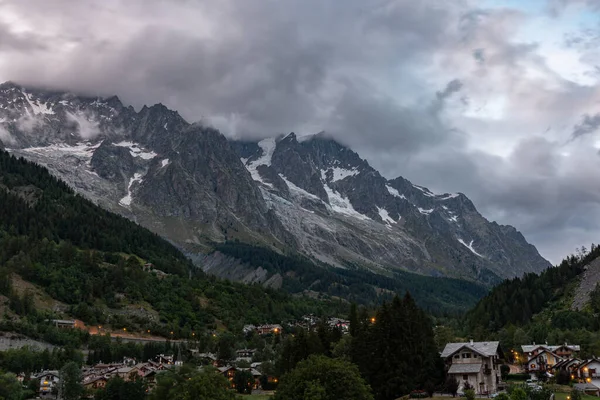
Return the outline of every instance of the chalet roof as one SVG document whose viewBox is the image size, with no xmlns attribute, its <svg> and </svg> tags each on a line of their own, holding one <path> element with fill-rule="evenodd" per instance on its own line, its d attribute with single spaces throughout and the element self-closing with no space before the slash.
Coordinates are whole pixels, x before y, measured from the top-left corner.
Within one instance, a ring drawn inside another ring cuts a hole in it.
<svg viewBox="0 0 600 400">
<path fill-rule="evenodd" d="M 36 379 L 44 376 L 51 375 L 58 377 L 59 377 L 59 371 L 53 370 L 45 370 L 47 371 L 43 371 L 34 376 Z"/>
<path fill-rule="evenodd" d="M 454 343 L 448 343 L 441 354 L 441 358 L 446 358 L 452 355 L 458 351 L 464 348 L 471 350 L 480 354 L 487 357 L 496 355 L 498 349 L 499 343 L 498 341 L 493 341 L 491 342 L 476 342 Z"/>
<path fill-rule="evenodd" d="M 539 358 L 539 356 L 545 353 L 551 354 L 557 359 L 562 360 L 562 358 L 551 351 L 547 349 L 545 349 L 533 356 L 528 360 L 528 363 L 534 360 Z"/>
<path fill-rule="evenodd" d="M 555 364 L 552 368 L 556 369 L 570 366 L 571 364 L 580 362 L 580 360 L 575 358 L 569 358 L 562 360 Z"/>
<path fill-rule="evenodd" d="M 477 373 L 481 370 L 482 366 L 482 364 L 478 363 L 459 363 L 455 364 L 452 364 L 448 372 L 450 374 L 472 374 Z"/>
<path fill-rule="evenodd" d="M 599 363 L 600 363 L 600 360 L 596 359 L 590 359 L 588 360 L 583 360 L 578 366 L 579 369 L 583 368 L 590 364 L 594 362 Z"/>
<path fill-rule="evenodd" d="M 241 349 L 236 351 L 236 353 L 254 353 L 258 350 L 254 349 L 250 349 L 244 348 L 246 349 Z"/>
<path fill-rule="evenodd" d="M 235 367 L 233 366 L 222 366 L 224 367 L 220 367 L 216 368 L 221 372 L 222 372 L 222 373 L 227 371 L 231 369 L 235 369 Z"/>
<path fill-rule="evenodd" d="M 580 345 L 565 344 L 559 345 L 549 345 L 545 344 L 541 345 L 537 345 L 533 344 L 533 345 L 521 345 L 523 352 L 528 353 L 532 352 L 540 348 L 548 350 L 552 352 L 564 347 L 569 349 L 573 351 L 580 351 Z"/>
<path fill-rule="evenodd" d="M 108 379 L 107 377 L 103 376 L 96 376 L 85 382 L 83 382 L 83 385 L 88 385 L 101 380 L 107 381 Z"/>
</svg>

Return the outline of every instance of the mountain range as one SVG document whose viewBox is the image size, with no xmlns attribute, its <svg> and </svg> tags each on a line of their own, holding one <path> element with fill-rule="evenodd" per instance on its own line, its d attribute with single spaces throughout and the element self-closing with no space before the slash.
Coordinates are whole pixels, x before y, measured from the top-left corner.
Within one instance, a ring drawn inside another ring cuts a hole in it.
<svg viewBox="0 0 600 400">
<path fill-rule="evenodd" d="M 123 104 L 116 96 L 106 98 L 24 87 L 10 81 L 0 85 L 0 147 L 44 166 L 79 193 L 106 209 L 120 214 L 146 227 L 171 241 L 212 273 L 242 280 L 257 269 L 235 263 L 213 250 L 218 243 L 239 242 L 262 246 L 283 254 L 302 254 L 318 264 L 348 269 L 363 269 L 388 276 L 397 271 L 408 271 L 428 276 L 460 278 L 488 285 L 529 272 L 539 272 L 551 266 L 514 227 L 490 222 L 479 213 L 472 202 L 462 193 L 436 194 L 401 177 L 386 179 L 356 153 L 324 133 L 299 137 L 293 133 L 256 141 L 232 141 L 215 129 L 186 121 L 176 112 L 160 104 L 136 110 Z M 264 282 L 273 277 L 266 274 L 257 280 Z"/>
</svg>

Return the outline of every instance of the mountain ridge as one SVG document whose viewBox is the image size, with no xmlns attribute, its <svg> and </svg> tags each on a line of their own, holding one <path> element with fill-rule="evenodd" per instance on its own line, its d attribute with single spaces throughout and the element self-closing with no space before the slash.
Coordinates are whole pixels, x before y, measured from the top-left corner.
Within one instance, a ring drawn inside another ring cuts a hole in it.
<svg viewBox="0 0 600 400">
<path fill-rule="evenodd" d="M 488 222 L 463 193 L 438 195 L 401 177 L 387 180 L 356 153 L 323 133 L 298 139 L 294 133 L 251 143 L 229 140 L 215 129 L 187 122 L 177 113 L 160 104 L 142 107 L 139 112 L 121 102 L 118 97 L 85 97 L 58 91 L 47 91 L 25 88 L 13 83 L 0 84 L 0 142 L 13 153 L 43 165 L 86 197 L 105 208 L 123 215 L 162 235 L 190 253 L 207 253 L 213 248 L 212 243 L 236 239 L 284 252 L 297 251 L 321 262 L 343 268 L 356 264 L 384 275 L 396 270 L 405 270 L 425 275 L 453 277 L 492 284 L 506 277 L 517 276 L 525 272 L 538 272 L 550 266 L 516 229 Z"/>
</svg>

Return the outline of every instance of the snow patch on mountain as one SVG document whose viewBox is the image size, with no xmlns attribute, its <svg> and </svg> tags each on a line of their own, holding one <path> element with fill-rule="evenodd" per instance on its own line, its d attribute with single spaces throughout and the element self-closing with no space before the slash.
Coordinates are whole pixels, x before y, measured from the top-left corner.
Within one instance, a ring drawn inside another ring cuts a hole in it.
<svg viewBox="0 0 600 400">
<path fill-rule="evenodd" d="M 347 169 L 336 167 L 335 167 L 331 169 L 333 176 L 331 181 L 334 182 L 342 180 L 348 177 L 357 175 L 359 172 L 357 167 L 355 167 L 351 169 Z M 322 176 L 324 176 L 324 172 L 326 172 L 327 171 L 322 171 Z"/>
<path fill-rule="evenodd" d="M 257 159 L 252 161 L 248 161 L 248 159 L 241 159 L 246 168 L 251 174 L 253 180 L 260 182 L 270 187 L 273 187 L 273 185 L 269 183 L 264 181 L 260 175 L 257 169 L 260 165 L 270 166 L 273 153 L 276 147 L 276 143 L 275 138 L 268 138 L 258 142 L 258 146 L 260 147 L 262 152 L 261 156 Z"/>
<path fill-rule="evenodd" d="M 458 193 L 454 193 L 452 194 L 447 194 L 443 197 L 437 199 L 439 200 L 447 200 L 458 197 L 459 195 Z"/>
<path fill-rule="evenodd" d="M 29 104 L 35 116 L 41 114 L 52 115 L 56 113 L 45 103 L 39 102 L 39 100 L 33 99 L 33 96 L 24 90 L 21 90 L 26 100 Z M 29 110 L 25 110 L 28 112 L 29 114 Z"/>
<path fill-rule="evenodd" d="M 281 178 L 286 184 L 288 186 L 289 190 L 303 197 L 309 198 L 315 200 L 322 201 L 319 197 L 312 194 L 297 186 L 287 179 L 283 174 L 278 174 Z"/>
<path fill-rule="evenodd" d="M 431 214 L 434 210 L 435 209 L 425 209 L 418 207 L 419 212 L 422 214 L 427 215 Z"/>
<path fill-rule="evenodd" d="M 115 146 L 129 148 L 131 156 L 141 158 L 145 160 L 149 160 L 157 156 L 157 152 L 149 151 L 142 149 L 139 144 L 129 141 L 122 141 L 118 143 L 114 143 Z"/>
<path fill-rule="evenodd" d="M 168 158 L 167 159 L 163 159 L 161 162 L 161 168 L 163 168 L 167 166 L 168 164 L 169 166 L 170 160 Z"/>
<path fill-rule="evenodd" d="M 22 152 L 39 154 L 48 156 L 55 155 L 59 157 L 63 155 L 71 155 L 81 157 L 87 161 L 88 165 L 95 150 L 100 146 L 101 142 L 94 144 L 88 142 L 86 143 L 78 143 L 72 146 L 65 144 L 57 144 L 41 147 L 35 147 L 25 148 L 21 150 Z"/>
<path fill-rule="evenodd" d="M 377 207 L 378 211 L 379 214 L 383 221 L 388 224 L 396 224 L 396 221 L 390 216 L 388 211 L 387 210 L 383 208 Z"/>
<path fill-rule="evenodd" d="M 396 197 L 403 198 L 401 199 L 406 199 L 406 197 L 402 194 L 400 194 L 398 190 L 388 185 L 386 185 L 386 188 L 390 194 Z"/>
<path fill-rule="evenodd" d="M 466 247 L 474 254 L 480 257 L 484 258 L 484 256 L 477 252 L 473 247 L 473 245 L 474 241 L 472 239 L 468 245 L 463 239 L 459 238 L 458 239 L 458 240 L 462 245 Z"/>
<path fill-rule="evenodd" d="M 140 183 L 143 181 L 141 173 L 134 173 L 134 176 L 130 178 L 127 191 L 128 191 L 127 195 L 120 200 L 119 203 L 121 205 L 127 207 L 131 205 L 133 199 L 132 196 L 132 187 L 135 182 Z"/>
<path fill-rule="evenodd" d="M 339 193 L 335 191 L 327 185 L 323 185 L 328 197 L 329 201 L 329 205 L 332 211 L 359 219 L 366 220 L 371 220 L 368 217 L 360 213 L 354 209 L 349 199 L 344 197 Z"/>
<path fill-rule="evenodd" d="M 436 197 L 436 195 L 432 193 L 432 192 L 425 188 L 414 184 L 412 184 L 413 187 L 421 191 L 425 196 L 432 197 Z"/>
</svg>

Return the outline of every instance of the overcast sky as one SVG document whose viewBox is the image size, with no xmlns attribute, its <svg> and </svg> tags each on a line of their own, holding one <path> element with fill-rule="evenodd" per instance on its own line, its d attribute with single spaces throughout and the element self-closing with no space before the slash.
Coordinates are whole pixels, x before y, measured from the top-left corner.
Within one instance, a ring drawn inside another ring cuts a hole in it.
<svg viewBox="0 0 600 400">
<path fill-rule="evenodd" d="M 0 0 L 0 79 L 103 95 L 116 94 L 134 107 L 161 102 L 177 110 L 190 121 L 202 120 L 219 128 L 229 137 L 262 137 L 294 131 L 300 136 L 325 130 L 353 148 L 387 177 L 403 176 L 436 192 L 464 192 L 488 219 L 515 226 L 554 264 L 580 246 L 600 241 L 600 0 L 163 0 Z"/>
</svg>

